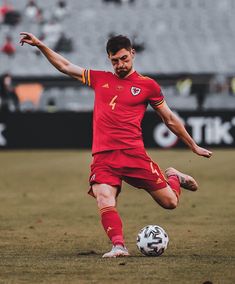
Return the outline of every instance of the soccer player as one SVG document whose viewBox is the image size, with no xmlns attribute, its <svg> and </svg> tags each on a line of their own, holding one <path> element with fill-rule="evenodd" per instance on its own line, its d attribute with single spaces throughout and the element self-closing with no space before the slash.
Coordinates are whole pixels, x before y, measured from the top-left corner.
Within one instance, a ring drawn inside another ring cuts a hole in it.
<svg viewBox="0 0 235 284">
<path fill-rule="evenodd" d="M 194 178 L 173 168 L 166 169 L 164 176 L 158 165 L 146 154 L 142 137 L 141 122 L 148 104 L 150 104 L 171 131 L 175 133 L 195 154 L 209 158 L 213 152 L 198 146 L 188 133 L 180 120 L 168 107 L 160 87 L 153 79 L 143 76 L 135 71 L 133 64 L 135 53 L 130 41 L 127 37 L 121 35 L 110 38 L 106 46 L 108 57 L 113 67 L 114 72 L 97 71 L 83 68 L 72 63 L 46 46 L 45 44 L 32 34 L 22 31 L 20 43 L 25 43 L 38 48 L 55 68 L 93 88 L 95 93 L 95 100 L 93 122 L 93 144 L 92 149 L 93 161 L 91 166 L 90 185 L 89 193 L 96 198 L 103 227 L 113 246 L 111 250 L 102 256 L 107 257 L 130 256 L 125 246 L 122 227 L 122 222 L 116 207 L 116 203 L 123 181 L 135 187 L 145 189 L 159 205 L 167 209 L 173 209 L 177 207 L 181 191 L 181 187 L 191 191 L 196 191 L 198 186 Z"/>
</svg>

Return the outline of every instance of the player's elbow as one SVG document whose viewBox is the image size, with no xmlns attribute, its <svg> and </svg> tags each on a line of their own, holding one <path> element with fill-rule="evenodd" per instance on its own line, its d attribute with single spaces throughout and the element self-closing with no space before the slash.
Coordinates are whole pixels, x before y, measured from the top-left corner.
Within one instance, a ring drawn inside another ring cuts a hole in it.
<svg viewBox="0 0 235 284">
<path fill-rule="evenodd" d="M 175 125 L 174 121 L 170 120 L 165 120 L 164 123 L 170 128 L 174 127 Z"/>
<path fill-rule="evenodd" d="M 175 117 L 173 116 L 171 116 L 167 118 L 164 120 L 165 125 L 170 129 L 173 130 L 178 128 L 181 124 L 179 120 Z"/>
<path fill-rule="evenodd" d="M 58 60 L 57 68 L 59 71 L 65 74 L 69 74 L 70 68 L 70 62 L 66 60 L 60 60 L 59 62 Z"/>
<path fill-rule="evenodd" d="M 57 67 L 57 68 L 61 73 L 68 74 L 68 69 L 66 65 L 64 64 L 62 64 Z"/>
<path fill-rule="evenodd" d="M 174 131 L 177 127 L 177 125 L 174 120 L 164 120 L 164 122 L 168 129 L 169 129 L 174 132 Z"/>
</svg>

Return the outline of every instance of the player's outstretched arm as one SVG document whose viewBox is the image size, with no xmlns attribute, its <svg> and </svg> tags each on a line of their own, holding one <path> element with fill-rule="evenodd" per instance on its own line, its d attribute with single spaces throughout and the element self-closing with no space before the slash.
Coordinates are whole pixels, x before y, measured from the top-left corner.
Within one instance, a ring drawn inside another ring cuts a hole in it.
<svg viewBox="0 0 235 284">
<path fill-rule="evenodd" d="M 36 46 L 45 56 L 52 65 L 61 72 L 77 79 L 81 81 L 82 79 L 83 68 L 73 64 L 62 56 L 54 51 L 48 47 L 41 41 L 35 36 L 33 34 L 26 32 L 21 32 L 20 35 L 22 36 L 20 40 L 21 46 L 22 44 L 23 47 L 24 43 L 28 44 L 32 46 Z"/>
<path fill-rule="evenodd" d="M 165 103 L 160 107 L 155 110 L 162 119 L 168 128 L 176 135 L 187 145 L 188 145 L 191 150 L 198 155 L 203 156 L 209 158 L 212 156 L 212 152 L 208 150 L 197 145 L 196 143 L 189 134 L 186 130 L 183 124 L 179 118 L 170 110 L 166 103 Z"/>
</svg>

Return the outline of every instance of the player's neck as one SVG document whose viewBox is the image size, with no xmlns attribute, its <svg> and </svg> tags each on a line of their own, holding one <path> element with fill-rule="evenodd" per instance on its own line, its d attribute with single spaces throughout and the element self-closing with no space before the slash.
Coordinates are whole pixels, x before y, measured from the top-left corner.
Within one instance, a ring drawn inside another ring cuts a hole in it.
<svg viewBox="0 0 235 284">
<path fill-rule="evenodd" d="M 129 76 L 135 72 L 135 70 L 133 67 L 128 74 L 124 77 L 121 77 L 119 76 L 115 73 L 116 76 L 121 79 L 125 79 L 129 77 Z"/>
<path fill-rule="evenodd" d="M 135 72 L 135 69 L 133 67 L 132 70 L 124 77 L 127 78 L 128 77 Z"/>
</svg>

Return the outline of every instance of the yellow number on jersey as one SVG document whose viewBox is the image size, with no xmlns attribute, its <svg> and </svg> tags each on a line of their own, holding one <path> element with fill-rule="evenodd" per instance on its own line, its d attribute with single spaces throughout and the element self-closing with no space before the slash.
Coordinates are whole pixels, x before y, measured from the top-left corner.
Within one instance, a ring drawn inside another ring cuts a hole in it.
<svg viewBox="0 0 235 284">
<path fill-rule="evenodd" d="M 113 97 L 109 104 L 112 108 L 113 111 L 114 109 L 116 104 L 115 100 L 116 100 L 118 96 L 117 95 Z"/>
<path fill-rule="evenodd" d="M 153 174 L 156 173 L 158 176 L 159 174 L 159 173 L 156 168 L 155 169 L 152 162 L 150 162 L 150 166 Z"/>
</svg>

